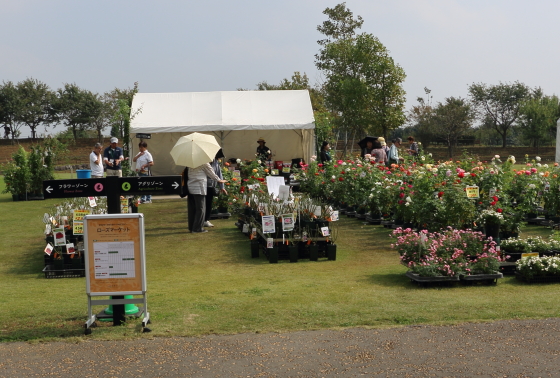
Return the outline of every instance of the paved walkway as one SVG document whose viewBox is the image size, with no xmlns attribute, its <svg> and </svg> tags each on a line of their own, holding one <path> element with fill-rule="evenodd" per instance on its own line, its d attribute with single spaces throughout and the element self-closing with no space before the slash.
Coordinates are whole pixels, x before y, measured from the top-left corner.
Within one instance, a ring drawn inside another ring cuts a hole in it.
<svg viewBox="0 0 560 378">
<path fill-rule="evenodd" d="M 416 326 L 379 330 L 352 329 L 341 331 L 312 331 L 277 334 L 242 334 L 227 336 L 209 336 L 201 338 L 160 338 L 125 341 L 85 341 L 79 344 L 60 342 L 35 344 L 23 343 L 0 343 L 0 377 L 270 377 L 535 377 L 560 377 L 560 318 L 543 320 L 510 321 L 452 326 Z"/>
</svg>

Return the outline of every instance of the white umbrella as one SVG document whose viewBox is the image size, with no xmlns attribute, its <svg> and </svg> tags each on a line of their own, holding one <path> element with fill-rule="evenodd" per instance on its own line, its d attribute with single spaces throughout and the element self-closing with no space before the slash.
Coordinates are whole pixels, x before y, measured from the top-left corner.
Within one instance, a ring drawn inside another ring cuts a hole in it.
<svg viewBox="0 0 560 378">
<path fill-rule="evenodd" d="M 192 168 L 198 167 L 203 164 L 211 162 L 221 147 L 214 136 L 195 132 L 191 134 L 181 137 L 175 144 L 170 153 L 175 162 L 176 165 L 185 166 Z"/>
</svg>

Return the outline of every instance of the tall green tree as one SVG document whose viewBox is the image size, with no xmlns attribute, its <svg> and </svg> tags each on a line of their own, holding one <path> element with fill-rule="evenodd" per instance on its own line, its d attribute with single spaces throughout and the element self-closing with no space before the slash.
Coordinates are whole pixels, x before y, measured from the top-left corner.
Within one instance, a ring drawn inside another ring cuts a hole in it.
<svg viewBox="0 0 560 378">
<path fill-rule="evenodd" d="M 426 99 L 417 96 L 418 105 L 413 106 L 409 111 L 407 117 L 408 124 L 412 127 L 412 131 L 418 141 L 427 149 L 437 136 L 436 130 L 434 109 L 432 105 L 430 93 L 432 91 L 425 86 L 424 90 L 426 94 Z"/>
<path fill-rule="evenodd" d="M 474 110 L 468 102 L 461 98 L 449 97 L 442 103 L 438 103 L 434 110 L 434 123 L 436 126 L 435 130 L 437 134 L 445 139 L 447 144 L 449 157 L 453 157 L 455 147 L 456 147 L 458 138 L 471 128 L 476 117 Z"/>
<path fill-rule="evenodd" d="M 91 108 L 87 105 L 90 98 L 88 91 L 80 88 L 75 84 L 70 84 L 66 83 L 64 87 L 57 90 L 56 94 L 56 98 L 52 105 L 54 119 L 65 124 L 68 129 L 72 131 L 73 138 L 77 141 L 79 131 L 87 130 L 90 126 L 90 112 Z"/>
<path fill-rule="evenodd" d="M 13 144 L 15 140 L 20 134 L 19 129 L 24 125 L 22 121 L 22 115 L 24 111 L 24 104 L 18 91 L 17 86 L 10 81 L 4 83 L 0 87 L 0 122 L 6 130 L 5 134 L 10 134 Z"/>
<path fill-rule="evenodd" d="M 520 116 L 520 110 L 525 100 L 529 97 L 530 91 L 529 87 L 517 81 L 511 84 L 501 83 L 497 85 L 475 84 L 470 85 L 468 91 L 472 102 L 478 111 L 479 117 L 486 125 L 490 125 L 502 138 L 502 147 L 505 148 L 507 144 L 507 137 L 508 133 Z"/>
<path fill-rule="evenodd" d="M 529 99 L 521 106 L 520 111 L 521 115 L 518 122 L 522 137 L 525 142 L 537 148 L 537 154 L 539 151 L 539 147 L 547 141 L 553 140 L 556 136 L 556 123 L 559 116 L 559 99 L 556 95 L 548 96 L 544 95 L 541 89 L 537 88 L 533 92 Z"/>
<path fill-rule="evenodd" d="M 404 111 L 405 95 L 402 85 L 405 78 L 404 70 L 391 58 L 388 51 L 378 38 L 368 33 L 356 34 L 356 30 L 362 27 L 363 21 L 361 17 L 354 18 L 353 14 L 346 6 L 344 2 L 332 8 L 326 8 L 323 13 L 329 18 L 316 28 L 326 37 L 318 42 L 321 47 L 319 53 L 315 55 L 315 63 L 325 76 L 323 87 L 327 107 L 337 115 L 336 122 L 339 129 L 344 133 L 347 149 L 349 138 L 353 141 L 357 135 L 369 133 L 378 133 L 387 138 L 389 132 L 404 123 L 405 119 Z"/>
<path fill-rule="evenodd" d="M 47 84 L 44 83 L 32 78 L 27 79 L 18 83 L 16 88 L 23 106 L 20 116 L 21 122 L 29 127 L 31 131 L 31 136 L 34 140 L 37 136 L 37 128 L 41 125 L 47 126 L 53 122 L 51 115 L 50 109 L 54 98 L 54 94 Z"/>
</svg>

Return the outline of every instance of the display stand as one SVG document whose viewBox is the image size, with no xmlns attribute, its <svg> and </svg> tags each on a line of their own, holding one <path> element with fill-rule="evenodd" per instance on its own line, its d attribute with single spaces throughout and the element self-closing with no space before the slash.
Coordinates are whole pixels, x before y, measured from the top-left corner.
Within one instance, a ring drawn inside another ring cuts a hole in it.
<svg viewBox="0 0 560 378">
<path fill-rule="evenodd" d="M 91 334 L 91 327 L 96 325 L 95 321 L 103 316 L 93 314 L 92 309 L 93 305 L 112 305 L 114 310 L 112 315 L 114 324 L 119 326 L 124 319 L 124 306 L 128 304 L 144 304 L 135 316 L 139 317 L 144 314 L 142 322 L 143 332 L 151 332 L 146 326 L 151 323 L 147 306 L 144 229 L 144 223 L 143 214 L 119 214 L 87 215 L 84 219 L 84 240 L 86 283 L 86 291 L 88 298 L 88 319 L 85 324 L 85 334 Z M 93 299 L 99 296 L 110 296 L 110 299 Z M 133 298 L 134 294 L 142 298 Z"/>
</svg>

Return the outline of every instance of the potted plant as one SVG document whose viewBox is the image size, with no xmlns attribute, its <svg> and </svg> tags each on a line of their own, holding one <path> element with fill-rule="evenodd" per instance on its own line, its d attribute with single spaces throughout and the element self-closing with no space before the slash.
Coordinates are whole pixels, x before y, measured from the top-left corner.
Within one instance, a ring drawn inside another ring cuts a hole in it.
<svg viewBox="0 0 560 378">
<path fill-rule="evenodd" d="M 478 222 L 484 226 L 485 232 L 487 237 L 491 237 L 495 240 L 499 238 L 500 226 L 504 221 L 504 217 L 500 208 L 495 210 L 491 209 L 486 209 L 481 212 L 478 218 Z"/>
</svg>

